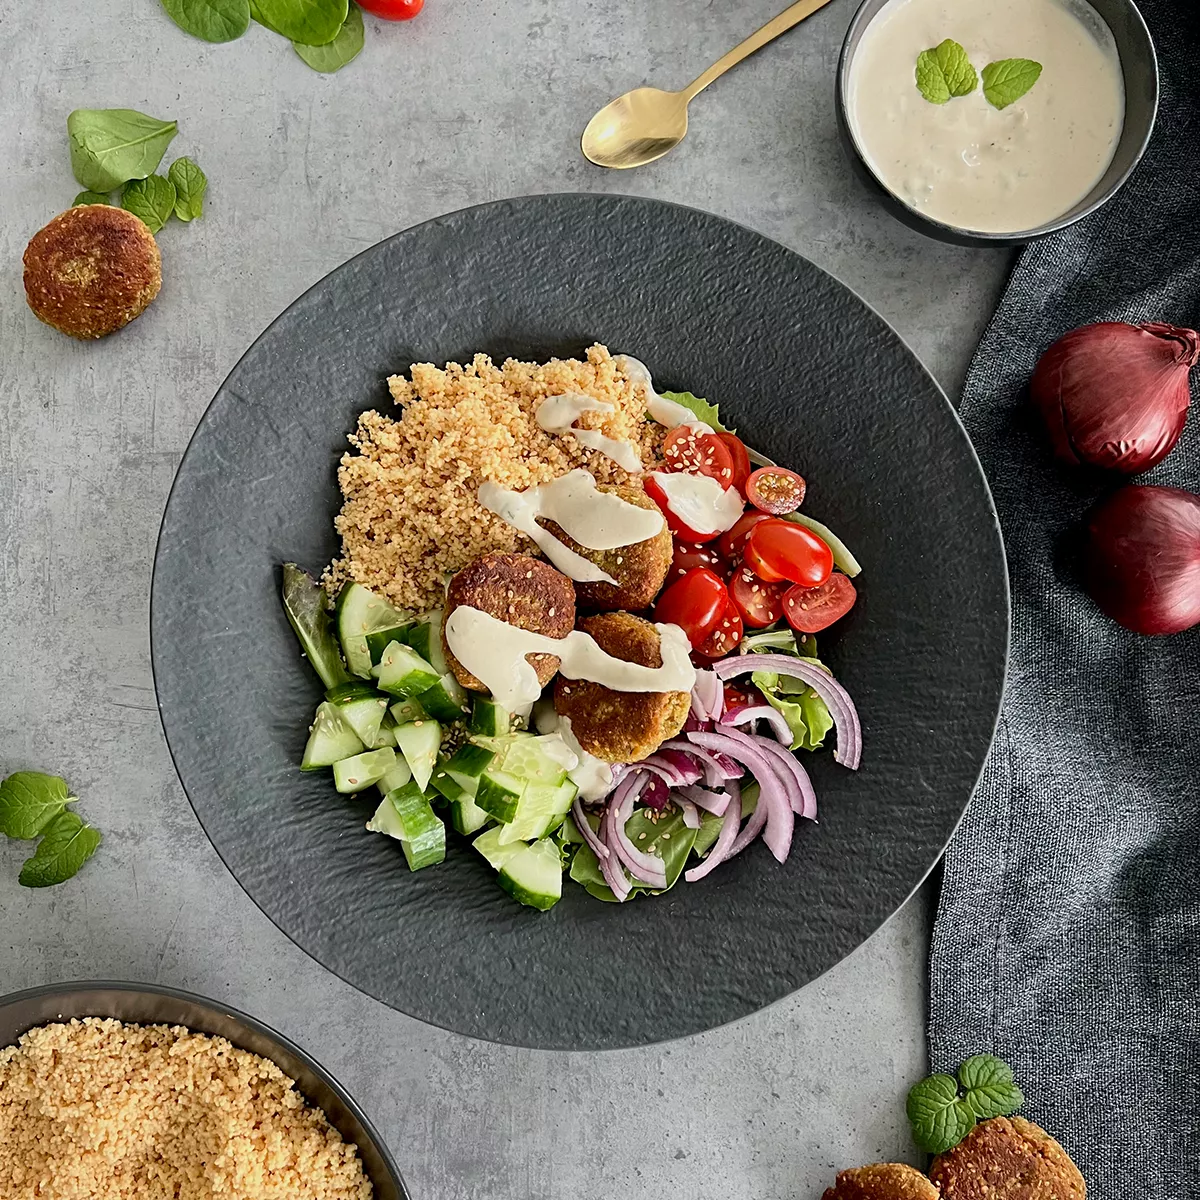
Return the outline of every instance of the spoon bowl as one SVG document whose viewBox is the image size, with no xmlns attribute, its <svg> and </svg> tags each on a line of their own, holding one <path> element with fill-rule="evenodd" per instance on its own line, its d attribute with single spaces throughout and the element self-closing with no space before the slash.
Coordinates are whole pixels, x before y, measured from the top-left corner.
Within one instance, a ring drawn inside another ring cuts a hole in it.
<svg viewBox="0 0 1200 1200">
<path fill-rule="evenodd" d="M 687 98 L 683 93 L 642 86 L 617 97 L 598 111 L 585 128 L 581 143 L 584 155 L 596 165 L 617 169 L 631 168 L 649 163 L 665 155 L 681 141 L 687 132 Z"/>
</svg>

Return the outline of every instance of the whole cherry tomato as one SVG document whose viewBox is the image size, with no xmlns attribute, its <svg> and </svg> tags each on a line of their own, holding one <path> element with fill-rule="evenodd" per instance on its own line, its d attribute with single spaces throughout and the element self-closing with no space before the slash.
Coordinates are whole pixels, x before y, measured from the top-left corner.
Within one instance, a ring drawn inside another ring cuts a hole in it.
<svg viewBox="0 0 1200 1200">
<path fill-rule="evenodd" d="M 717 434 L 698 434 L 692 426 L 682 425 L 674 428 L 667 434 L 663 444 L 664 471 L 704 475 L 717 480 L 724 487 L 732 486 L 734 472 L 732 454 Z"/>
<path fill-rule="evenodd" d="M 787 589 L 786 582 L 767 583 L 743 565 L 735 571 L 728 585 L 731 598 L 746 625 L 756 628 L 766 628 L 784 615 L 784 594 Z"/>
<path fill-rule="evenodd" d="M 856 603 L 856 590 L 848 577 L 841 574 L 832 574 L 823 584 L 813 587 L 795 586 L 788 590 L 784 598 L 784 615 L 792 628 L 803 633 L 816 633 L 824 630 L 847 613 Z"/>
<path fill-rule="evenodd" d="M 736 435 L 726 432 L 714 434 L 730 452 L 733 466 L 733 474 L 728 485 L 734 487 L 744 496 L 746 483 L 751 473 L 751 465 L 748 453 L 744 444 Z"/>
<path fill-rule="evenodd" d="M 696 652 L 708 659 L 719 659 L 733 653 L 741 642 L 744 633 L 743 620 L 735 604 L 730 600 L 715 627 L 705 640 L 696 647 Z"/>
<path fill-rule="evenodd" d="M 676 625 L 683 629 L 693 648 L 698 647 L 719 623 L 729 605 L 728 593 L 724 582 L 713 572 L 705 568 L 695 568 L 672 583 L 659 595 L 654 614 L 656 622 Z"/>
<path fill-rule="evenodd" d="M 750 475 L 746 485 L 745 494 L 749 502 L 764 512 L 775 515 L 783 515 L 794 511 L 802 505 L 807 485 L 803 478 L 795 472 L 783 467 L 769 466 L 757 469 Z"/>
<path fill-rule="evenodd" d="M 744 554 L 744 565 L 767 582 L 789 581 L 808 587 L 816 587 L 829 579 L 833 564 L 831 549 L 819 538 L 804 526 L 778 518 L 770 518 L 755 525 L 746 543 Z"/>
<path fill-rule="evenodd" d="M 668 527 L 678 540 L 694 544 L 703 544 L 719 537 L 720 530 L 704 533 L 696 531 L 682 521 L 671 508 L 667 494 L 660 483 L 650 474 L 646 474 L 643 481 L 644 490 L 660 509 L 667 523 Z"/>
<path fill-rule="evenodd" d="M 734 563 L 742 557 L 750 531 L 760 522 L 769 518 L 767 514 L 757 510 L 752 510 L 745 513 L 731 529 L 721 536 L 718 546 L 722 556 Z"/>
<path fill-rule="evenodd" d="M 390 20 L 407 20 L 413 18 L 422 10 L 424 0 L 358 0 L 360 7 L 379 17 Z"/>
<path fill-rule="evenodd" d="M 667 579 L 667 583 L 698 567 L 704 567 L 723 577 L 727 574 L 727 566 L 715 543 L 696 543 L 675 539 L 673 546 L 673 556 Z"/>
</svg>

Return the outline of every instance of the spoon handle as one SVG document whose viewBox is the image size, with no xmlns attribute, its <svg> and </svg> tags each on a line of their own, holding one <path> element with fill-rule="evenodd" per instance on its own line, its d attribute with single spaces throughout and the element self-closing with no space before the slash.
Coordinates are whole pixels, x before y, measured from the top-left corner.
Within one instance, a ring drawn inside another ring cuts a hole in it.
<svg viewBox="0 0 1200 1200">
<path fill-rule="evenodd" d="M 830 0 L 798 0 L 726 54 L 682 91 L 686 103 L 731 68 L 827 4 Z"/>
</svg>

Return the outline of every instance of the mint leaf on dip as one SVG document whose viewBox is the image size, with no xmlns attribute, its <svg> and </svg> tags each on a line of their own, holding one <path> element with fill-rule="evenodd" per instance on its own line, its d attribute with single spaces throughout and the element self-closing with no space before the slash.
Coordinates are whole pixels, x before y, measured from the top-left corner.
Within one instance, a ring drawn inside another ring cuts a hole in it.
<svg viewBox="0 0 1200 1200">
<path fill-rule="evenodd" d="M 1042 65 L 1032 60 L 1020 58 L 1012 58 L 992 62 L 982 69 L 983 93 L 988 102 L 998 109 L 1003 109 L 1025 95 L 1036 83 L 1042 71 Z"/>
<path fill-rule="evenodd" d="M 978 76 L 963 47 L 952 39 L 946 39 L 936 47 L 923 51 L 918 57 L 916 67 L 916 82 L 918 89 L 927 101 L 937 104 L 944 104 L 952 97 L 964 96 L 974 91 L 978 83 Z"/>
</svg>

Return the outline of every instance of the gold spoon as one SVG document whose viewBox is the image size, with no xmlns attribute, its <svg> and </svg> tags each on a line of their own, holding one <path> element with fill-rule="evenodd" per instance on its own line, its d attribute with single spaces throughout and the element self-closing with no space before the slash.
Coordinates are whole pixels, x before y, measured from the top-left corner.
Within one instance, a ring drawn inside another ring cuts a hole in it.
<svg viewBox="0 0 1200 1200">
<path fill-rule="evenodd" d="M 640 166 L 660 158 L 682 141 L 687 131 L 687 105 L 697 94 L 735 65 L 824 6 L 830 0 L 799 0 L 728 53 L 684 89 L 674 92 L 647 87 L 637 88 L 613 100 L 596 113 L 585 129 L 581 141 L 583 155 L 597 166 L 622 169 Z"/>
</svg>

